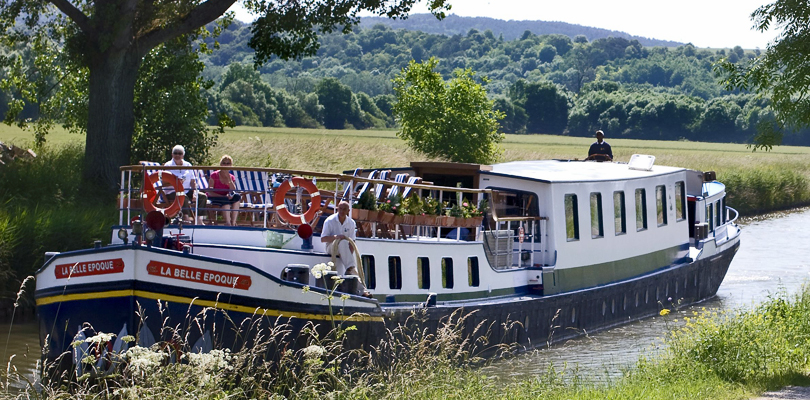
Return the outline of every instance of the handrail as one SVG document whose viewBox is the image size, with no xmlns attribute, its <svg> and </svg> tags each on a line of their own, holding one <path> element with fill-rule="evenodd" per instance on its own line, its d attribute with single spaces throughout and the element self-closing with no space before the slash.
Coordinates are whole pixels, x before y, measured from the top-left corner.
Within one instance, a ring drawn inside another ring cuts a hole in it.
<svg viewBox="0 0 810 400">
<path fill-rule="evenodd" d="M 739 212 L 735 209 L 731 207 L 727 206 L 726 205 L 726 209 L 729 210 L 733 211 L 735 213 L 734 218 L 731 219 L 726 222 L 726 224 L 734 223 L 738 218 L 739 216 Z"/>
<path fill-rule="evenodd" d="M 303 175 L 321 178 L 332 179 L 336 179 L 344 181 L 366 182 L 391 185 L 395 183 L 398 186 L 410 187 L 415 189 L 436 190 L 448 191 L 466 193 L 492 193 L 493 189 L 476 189 L 420 184 L 398 183 L 389 180 L 371 179 L 355 176 L 343 174 L 334 174 L 309 171 L 258 167 L 243 167 L 229 166 L 226 168 L 222 166 L 154 166 L 133 165 L 129 166 L 120 166 L 121 172 L 130 171 L 141 172 L 147 170 L 216 170 L 227 169 L 233 171 L 250 171 L 287 174 L 292 175 Z"/>
<path fill-rule="evenodd" d="M 519 221 L 534 221 L 547 220 L 548 218 L 547 217 L 537 216 L 514 217 L 497 217 L 493 212 L 493 219 L 496 221 L 510 222 Z"/>
</svg>

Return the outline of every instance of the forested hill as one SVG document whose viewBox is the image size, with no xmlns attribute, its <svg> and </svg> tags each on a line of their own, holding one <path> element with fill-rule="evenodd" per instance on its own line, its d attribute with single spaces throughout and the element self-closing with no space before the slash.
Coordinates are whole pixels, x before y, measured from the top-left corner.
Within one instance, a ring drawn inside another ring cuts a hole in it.
<svg viewBox="0 0 810 400">
<path fill-rule="evenodd" d="M 377 24 L 383 24 L 394 29 L 403 29 L 435 34 L 454 35 L 465 35 L 472 29 L 482 31 L 491 30 L 495 36 L 503 35 L 504 40 L 513 40 L 523 37 L 525 31 L 529 31 L 536 35 L 553 34 L 561 34 L 573 38 L 579 35 L 583 35 L 590 41 L 597 39 L 611 37 L 624 38 L 630 40 L 636 39 L 642 46 L 650 46 L 677 47 L 685 43 L 635 36 L 628 33 L 555 21 L 503 20 L 485 17 L 463 17 L 452 14 L 440 21 L 431 14 L 415 14 L 403 20 L 394 20 L 383 17 L 362 17 L 360 27 L 370 28 Z"/>
<path fill-rule="evenodd" d="M 253 51 L 246 45 L 251 36 L 249 25 L 235 22 L 217 38 L 222 47 L 204 58 L 204 76 L 216 83 L 207 93 L 210 116 L 229 115 L 238 125 L 344 128 L 396 127 L 391 107 L 396 102 L 391 81 L 413 60 L 421 62 L 434 57 L 438 62 L 436 69 L 446 80 L 452 78 L 456 69 L 471 69 L 478 77 L 487 76 L 486 89 L 496 108 L 506 114 L 500 125 L 504 133 L 537 133 L 591 136 L 596 129 L 605 130 L 612 137 L 665 140 L 685 140 L 746 143 L 752 140 L 758 125 L 773 123 L 774 117 L 767 100 L 750 93 L 725 91 L 712 68 L 720 59 L 735 63 L 746 62 L 758 56 L 760 51 L 746 51 L 739 46 L 729 49 L 699 49 L 690 44 L 675 47 L 642 45 L 639 40 L 611 36 L 592 40 L 581 34 L 572 37 L 558 33 L 538 35 L 528 31 L 514 40 L 495 34 L 489 25 L 486 30 L 470 29 L 462 34 L 445 35 L 393 28 L 378 23 L 369 28 L 358 27 L 348 34 L 335 33 L 319 36 L 320 48 L 315 55 L 289 61 L 273 58 L 257 69 L 253 69 Z M 810 145 L 810 132 L 788 132 L 783 143 Z"/>
</svg>

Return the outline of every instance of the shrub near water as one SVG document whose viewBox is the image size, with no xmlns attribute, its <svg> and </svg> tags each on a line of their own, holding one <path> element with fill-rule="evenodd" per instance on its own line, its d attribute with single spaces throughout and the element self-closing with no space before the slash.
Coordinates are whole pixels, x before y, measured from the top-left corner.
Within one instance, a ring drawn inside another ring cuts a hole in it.
<svg viewBox="0 0 810 400">
<path fill-rule="evenodd" d="M 801 206 L 810 203 L 810 186 L 807 175 L 792 168 L 788 165 L 761 165 L 757 167 L 744 170 L 730 170 L 719 173 L 718 179 L 725 184 L 728 192 L 727 203 L 744 215 L 750 215 Z"/>
<path fill-rule="evenodd" d="M 94 195 L 81 192 L 80 187 L 82 163 L 84 159 L 83 148 L 77 145 L 69 145 L 56 149 L 43 148 L 37 158 L 30 160 L 19 160 L 0 167 L 0 257 L 0 299 L 13 299 L 23 279 L 32 274 L 42 265 L 45 251 L 65 251 L 91 247 L 95 240 L 110 241 L 110 228 L 115 222 L 115 204 L 104 207 Z"/>
</svg>

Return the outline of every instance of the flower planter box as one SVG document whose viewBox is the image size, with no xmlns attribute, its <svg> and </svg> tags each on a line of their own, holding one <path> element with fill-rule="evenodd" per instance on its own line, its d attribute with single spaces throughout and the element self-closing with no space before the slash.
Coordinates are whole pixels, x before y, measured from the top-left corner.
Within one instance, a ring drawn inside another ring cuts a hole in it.
<svg viewBox="0 0 810 400">
<path fill-rule="evenodd" d="M 352 218 L 356 220 L 366 221 L 368 218 L 369 210 L 363 209 L 352 209 Z"/>
<path fill-rule="evenodd" d="M 382 214 L 379 218 L 379 222 L 386 223 L 392 223 L 396 215 L 395 214 L 386 212 L 382 212 Z"/>
<path fill-rule="evenodd" d="M 442 221 L 441 226 L 448 227 L 453 227 L 455 223 L 456 217 L 444 216 Z"/>
<path fill-rule="evenodd" d="M 404 216 L 400 215 L 394 215 L 394 217 L 392 223 L 397 225 L 405 223 L 404 222 Z"/>
<path fill-rule="evenodd" d="M 402 224 L 407 225 L 414 225 L 417 216 L 415 215 L 407 214 L 402 216 Z"/>
</svg>

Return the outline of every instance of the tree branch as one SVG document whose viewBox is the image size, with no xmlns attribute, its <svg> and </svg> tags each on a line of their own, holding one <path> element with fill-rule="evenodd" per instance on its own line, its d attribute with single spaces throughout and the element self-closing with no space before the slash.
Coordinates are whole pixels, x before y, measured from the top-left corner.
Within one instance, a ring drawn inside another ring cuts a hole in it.
<svg viewBox="0 0 810 400">
<path fill-rule="evenodd" d="M 179 23 L 160 29 L 148 32 L 141 37 L 139 41 L 139 45 L 140 51 L 144 54 L 158 45 L 182 35 L 189 33 L 215 20 L 226 12 L 237 0 L 208 0 L 195 8 L 189 13 L 185 17 L 181 18 Z"/>
<path fill-rule="evenodd" d="M 86 15 L 67 0 L 48 0 L 55 6 L 75 23 L 76 23 L 80 30 L 90 35 L 95 35 L 95 31 L 91 25 L 90 20 Z"/>
</svg>

